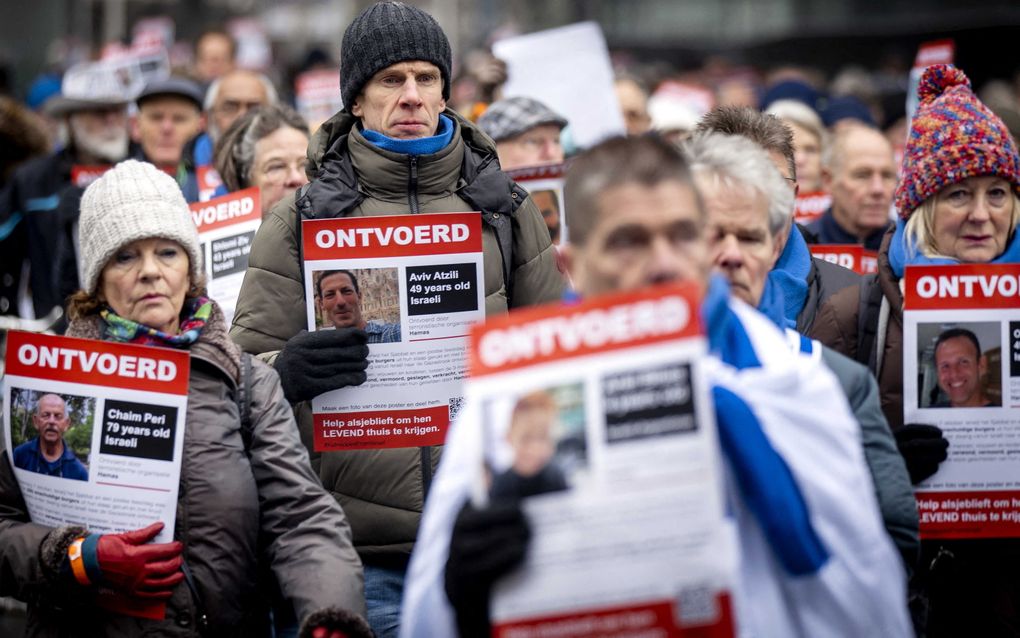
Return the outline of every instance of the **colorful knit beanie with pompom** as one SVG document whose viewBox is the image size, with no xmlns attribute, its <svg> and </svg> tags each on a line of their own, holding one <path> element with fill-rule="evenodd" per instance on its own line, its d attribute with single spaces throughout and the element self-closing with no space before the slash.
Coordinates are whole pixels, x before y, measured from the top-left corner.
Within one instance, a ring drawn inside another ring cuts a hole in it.
<svg viewBox="0 0 1020 638">
<path fill-rule="evenodd" d="M 912 122 L 904 154 L 901 180 L 895 193 L 895 203 L 901 218 L 906 219 L 926 200 L 946 187 L 970 177 L 994 175 L 1009 181 L 1020 195 L 1020 164 L 1015 143 L 1003 122 L 974 95 L 968 78 L 963 71 L 951 65 L 940 64 L 928 67 L 923 74 L 918 88 L 919 106 Z"/>
</svg>

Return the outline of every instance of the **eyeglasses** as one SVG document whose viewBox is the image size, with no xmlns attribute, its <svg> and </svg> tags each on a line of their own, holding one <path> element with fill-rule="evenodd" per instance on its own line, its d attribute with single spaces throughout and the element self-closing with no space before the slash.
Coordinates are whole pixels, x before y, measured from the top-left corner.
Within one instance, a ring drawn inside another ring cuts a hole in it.
<svg viewBox="0 0 1020 638">
<path fill-rule="evenodd" d="M 231 116 L 242 112 L 246 112 L 250 109 L 262 107 L 262 102 L 248 102 L 236 100 L 226 100 L 216 106 L 215 110 L 225 115 Z"/>
<path fill-rule="evenodd" d="M 307 160 L 303 156 L 302 158 L 287 162 L 281 159 L 273 159 L 263 166 L 260 171 L 266 181 L 273 182 L 282 182 L 295 171 L 303 175 L 307 165 Z"/>
</svg>

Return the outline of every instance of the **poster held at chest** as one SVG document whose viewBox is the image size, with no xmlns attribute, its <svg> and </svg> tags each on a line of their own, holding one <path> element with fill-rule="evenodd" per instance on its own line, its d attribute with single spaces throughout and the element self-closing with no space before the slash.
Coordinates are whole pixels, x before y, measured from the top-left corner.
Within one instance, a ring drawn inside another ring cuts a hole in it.
<svg viewBox="0 0 1020 638">
<path fill-rule="evenodd" d="M 143 528 L 159 520 L 165 526 L 153 542 L 170 543 L 174 535 L 186 412 L 190 358 L 186 351 L 11 331 L 8 336 L 6 353 L 7 371 L 2 383 L 4 444 L 32 522 L 53 527 L 78 524 L 95 533 L 117 533 Z M 136 605 L 117 597 L 101 596 L 99 603 L 119 612 L 161 619 L 163 605 Z"/>
<path fill-rule="evenodd" d="M 457 429 L 478 443 L 475 468 L 475 503 L 521 499 L 531 527 L 530 545 L 523 566 L 496 583 L 491 604 L 493 635 L 504 638 L 520 636 L 734 636 L 730 594 L 737 552 L 726 529 L 722 467 L 712 405 L 701 365 L 707 346 L 698 324 L 699 289 L 685 284 L 589 300 L 576 305 L 535 308 L 495 319 L 472 329 L 470 372 L 461 424 L 481 428 L 481 435 Z"/>
<path fill-rule="evenodd" d="M 308 331 L 360 328 L 368 334 L 369 360 L 366 383 L 323 394 L 313 400 L 316 451 L 432 446 L 442 444 L 451 419 L 461 402 L 468 328 L 485 317 L 481 214 L 475 212 L 361 217 L 303 221 L 302 228 Z"/>
<path fill-rule="evenodd" d="M 1020 537 L 1020 316 L 1020 265 L 975 265 L 907 267 L 904 279 L 904 422 L 938 425 L 949 442 L 948 459 L 939 466 L 939 470 L 916 489 L 923 538 L 987 538 Z"/>
</svg>

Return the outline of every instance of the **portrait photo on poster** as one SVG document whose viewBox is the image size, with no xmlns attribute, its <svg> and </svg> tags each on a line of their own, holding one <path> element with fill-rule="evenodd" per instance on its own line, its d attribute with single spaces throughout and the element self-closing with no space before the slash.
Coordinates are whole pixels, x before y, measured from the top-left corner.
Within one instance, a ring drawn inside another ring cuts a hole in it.
<svg viewBox="0 0 1020 638">
<path fill-rule="evenodd" d="M 559 244 L 561 240 L 561 230 L 562 218 L 560 202 L 561 195 L 557 190 L 549 189 L 535 190 L 530 192 L 532 200 L 538 208 L 549 231 L 551 240 L 555 244 Z"/>
<path fill-rule="evenodd" d="M 510 397 L 486 402 L 484 479 L 488 484 L 487 496 L 494 501 L 513 499 L 563 491 L 576 486 L 581 482 L 588 469 L 588 454 L 585 436 L 585 413 L 583 383 L 574 383 L 529 391 Z"/>
<path fill-rule="evenodd" d="M 90 462 L 92 435 L 95 418 L 96 398 L 92 397 L 48 392 L 32 389 L 12 387 L 10 399 L 10 419 L 12 454 L 15 467 L 31 472 L 61 478 L 83 481 L 87 481 Z"/>
<path fill-rule="evenodd" d="M 369 344 L 401 342 L 400 294 L 397 268 L 363 268 L 313 271 L 312 275 L 315 300 L 316 330 L 359 328 L 367 331 Z"/>
<path fill-rule="evenodd" d="M 1000 407 L 1002 403 L 1002 355 L 1001 324 L 997 322 L 917 323 L 918 408 L 957 408 Z"/>
</svg>

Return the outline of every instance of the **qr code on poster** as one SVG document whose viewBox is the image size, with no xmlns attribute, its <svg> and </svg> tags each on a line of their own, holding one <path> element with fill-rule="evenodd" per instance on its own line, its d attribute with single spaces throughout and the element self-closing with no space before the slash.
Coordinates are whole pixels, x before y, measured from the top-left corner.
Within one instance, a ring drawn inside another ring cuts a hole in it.
<svg viewBox="0 0 1020 638">
<path fill-rule="evenodd" d="M 464 401 L 463 397 L 451 397 L 448 402 L 449 416 L 449 422 L 452 424 L 457 417 L 462 407 Z"/>
<path fill-rule="evenodd" d="M 697 626 L 710 624 L 718 618 L 719 614 L 714 590 L 705 586 L 692 586 L 683 588 L 679 591 L 676 601 L 677 608 L 674 613 L 681 627 Z"/>
</svg>

